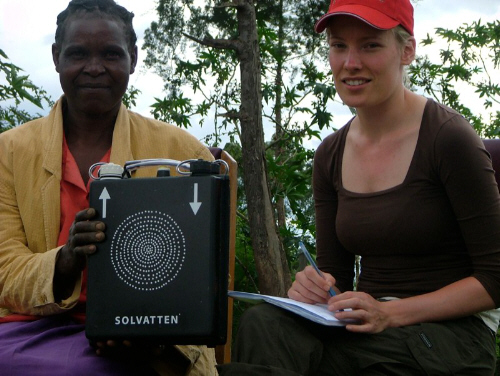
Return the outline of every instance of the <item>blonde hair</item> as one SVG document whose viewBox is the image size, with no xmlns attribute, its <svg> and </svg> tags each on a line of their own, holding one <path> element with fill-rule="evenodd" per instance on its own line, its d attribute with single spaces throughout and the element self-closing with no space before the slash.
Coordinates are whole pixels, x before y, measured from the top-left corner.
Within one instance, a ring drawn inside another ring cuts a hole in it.
<svg viewBox="0 0 500 376">
<path fill-rule="evenodd" d="M 400 25 L 399 25 L 394 28 L 390 29 L 394 35 L 396 39 L 396 40 L 401 47 L 405 47 L 406 43 L 411 36 L 411 34 L 405 29 Z"/>
<path fill-rule="evenodd" d="M 410 33 L 404 28 L 400 25 L 398 25 L 398 26 L 392 29 L 390 29 L 395 37 L 395 38 L 401 49 L 403 49 L 410 38 L 412 37 Z M 411 80 L 409 75 L 407 66 L 403 67 L 403 84 L 407 89 L 411 89 Z"/>
</svg>

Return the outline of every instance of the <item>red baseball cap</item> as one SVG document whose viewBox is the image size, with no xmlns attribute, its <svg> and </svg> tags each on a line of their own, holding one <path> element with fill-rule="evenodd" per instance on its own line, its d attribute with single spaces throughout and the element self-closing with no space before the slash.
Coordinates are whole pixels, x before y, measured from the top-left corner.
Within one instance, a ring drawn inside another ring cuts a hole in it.
<svg viewBox="0 0 500 376">
<path fill-rule="evenodd" d="M 413 16 L 413 7 L 409 0 L 331 0 L 328 12 L 317 21 L 314 28 L 317 33 L 323 32 L 332 17 L 338 15 L 350 15 L 358 18 L 375 28 L 385 30 L 391 29 L 400 25 L 412 35 L 414 23 Z"/>
</svg>

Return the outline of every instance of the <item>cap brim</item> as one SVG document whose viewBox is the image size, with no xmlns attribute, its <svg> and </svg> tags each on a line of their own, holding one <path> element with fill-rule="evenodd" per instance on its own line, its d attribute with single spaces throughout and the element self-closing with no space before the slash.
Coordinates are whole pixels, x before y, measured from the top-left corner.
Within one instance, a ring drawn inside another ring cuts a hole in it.
<svg viewBox="0 0 500 376">
<path fill-rule="evenodd" d="M 332 17 L 340 15 L 346 15 L 355 17 L 365 22 L 371 26 L 378 29 L 385 30 L 391 29 L 399 25 L 401 23 L 376 10 L 375 9 L 360 5 L 349 5 L 338 7 L 332 12 L 324 15 L 315 23 L 314 29 L 317 33 L 321 33 L 324 31 Z"/>
</svg>

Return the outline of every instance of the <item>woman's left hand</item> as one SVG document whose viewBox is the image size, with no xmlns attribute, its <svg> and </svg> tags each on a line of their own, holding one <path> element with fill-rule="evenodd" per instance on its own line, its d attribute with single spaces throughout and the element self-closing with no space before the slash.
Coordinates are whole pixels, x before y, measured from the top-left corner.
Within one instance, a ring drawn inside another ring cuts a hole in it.
<svg viewBox="0 0 500 376">
<path fill-rule="evenodd" d="M 349 291 L 337 295 L 329 299 L 328 304 L 328 308 L 335 313 L 335 317 L 340 320 L 356 320 L 356 323 L 346 325 L 346 329 L 353 332 L 366 333 L 377 333 L 381 332 L 390 326 L 390 318 L 386 309 L 387 305 L 383 302 L 378 301 L 368 294 L 361 292 L 355 292 Z"/>
</svg>

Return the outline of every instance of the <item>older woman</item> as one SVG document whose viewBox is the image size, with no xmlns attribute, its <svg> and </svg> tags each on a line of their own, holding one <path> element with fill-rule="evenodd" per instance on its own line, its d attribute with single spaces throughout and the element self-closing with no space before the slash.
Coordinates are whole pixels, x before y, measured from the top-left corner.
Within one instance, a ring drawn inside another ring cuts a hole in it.
<svg viewBox="0 0 500 376">
<path fill-rule="evenodd" d="M 415 57 L 416 42 L 413 36 L 413 9 L 409 0 L 332 0 L 328 12 L 314 25 L 317 32 L 326 30 L 330 51 L 329 60 L 338 94 L 345 104 L 356 109 L 356 115 L 341 129 L 323 140 L 315 155 L 313 182 L 316 213 L 318 266 L 323 272 L 323 279 L 311 266 L 299 272 L 288 294 L 290 298 L 306 303 L 326 303 L 338 319 L 355 321 L 341 329 L 322 327 L 266 305 L 250 310 L 242 321 L 234 354 L 241 370 L 258 367 L 263 374 L 340 375 L 492 375 L 495 364 L 495 334 L 498 326 L 500 299 L 500 199 L 489 156 L 480 140 L 466 120 L 453 110 L 409 91 L 403 84 L 404 69 Z M 358 284 L 353 292 L 353 268 L 355 255 L 361 255 L 361 272 Z M 328 292 L 331 286 L 337 292 L 332 298 Z"/>
<path fill-rule="evenodd" d="M 105 238 L 105 223 L 94 220 L 95 210 L 88 207 L 89 167 L 96 162 L 113 162 L 121 165 L 128 160 L 148 158 L 165 158 L 183 160 L 194 158 L 212 159 L 210 152 L 196 139 L 179 128 L 141 116 L 126 109 L 121 101 L 137 62 L 136 36 L 132 24 L 133 14 L 111 0 L 73 0 L 57 19 L 57 29 L 52 54 L 64 94 L 47 117 L 23 125 L 0 135 L 0 368 L 3 375 L 145 375 L 161 373 L 171 375 L 211 375 L 216 373 L 213 349 L 201 346 L 149 347 L 145 348 L 128 343 L 103 342 L 98 344 L 97 351 L 89 345 L 84 333 L 86 290 L 86 256 L 96 251 L 96 244 Z"/>
</svg>

